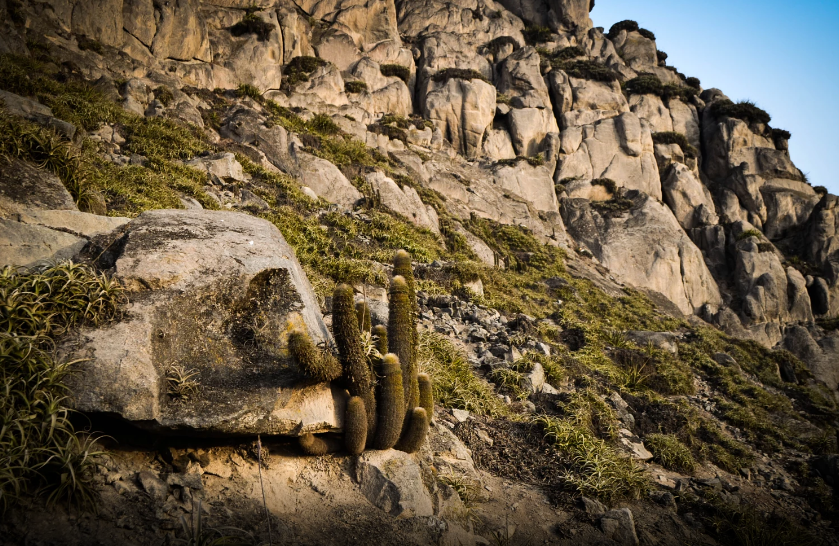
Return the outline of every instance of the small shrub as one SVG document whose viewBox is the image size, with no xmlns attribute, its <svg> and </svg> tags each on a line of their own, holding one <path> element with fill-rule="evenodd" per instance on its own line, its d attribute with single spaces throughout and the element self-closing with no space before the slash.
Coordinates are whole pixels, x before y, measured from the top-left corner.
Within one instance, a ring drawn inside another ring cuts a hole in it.
<svg viewBox="0 0 839 546">
<path fill-rule="evenodd" d="M 617 185 L 615 181 L 611 179 L 607 178 L 599 178 L 591 181 L 591 185 L 598 185 L 604 187 L 609 194 L 613 195 L 617 193 Z"/>
<path fill-rule="evenodd" d="M 595 81 L 608 82 L 617 81 L 619 78 L 618 74 L 608 67 L 596 61 L 582 60 L 571 61 L 552 63 L 553 66 L 566 72 L 569 76 L 577 78 Z"/>
<path fill-rule="evenodd" d="M 763 234 L 759 230 L 755 229 L 750 229 L 744 231 L 737 236 L 737 241 L 741 241 L 751 237 L 755 237 L 759 239 L 763 237 Z"/>
<path fill-rule="evenodd" d="M 623 84 L 624 90 L 629 94 L 651 94 L 656 95 L 665 100 L 669 100 L 672 98 L 678 98 L 684 101 L 688 101 L 693 96 L 697 95 L 697 89 L 690 87 L 684 87 L 672 84 L 663 84 L 657 76 L 648 73 L 644 73 L 628 81 Z"/>
<path fill-rule="evenodd" d="M 509 36 L 499 36 L 489 42 L 485 45 L 486 49 L 491 52 L 495 55 L 506 45 L 511 45 L 513 50 L 516 51 L 520 46 L 516 40 Z"/>
<path fill-rule="evenodd" d="M 827 188 L 823 186 L 819 185 L 820 186 L 814 186 L 813 188 L 816 193 L 822 195 L 826 195 L 828 192 Z"/>
<path fill-rule="evenodd" d="M 715 102 L 711 106 L 711 113 L 718 117 L 725 117 L 736 118 L 750 124 L 755 123 L 768 124 L 771 120 L 771 116 L 766 112 L 758 107 L 752 101 L 743 101 L 736 103 L 726 100 L 720 100 Z"/>
<path fill-rule="evenodd" d="M 104 49 L 103 45 L 99 42 L 86 36 L 78 36 L 78 46 L 80 50 L 85 51 L 89 50 L 101 55 L 103 53 Z"/>
<path fill-rule="evenodd" d="M 477 79 L 485 82 L 490 83 L 488 79 L 482 74 L 476 70 L 472 69 L 447 68 L 435 73 L 432 79 L 436 82 L 444 83 L 452 79 L 457 79 L 470 80 Z"/>
<path fill-rule="evenodd" d="M 536 167 L 544 165 L 545 161 L 543 153 L 540 153 L 534 156 L 529 156 L 525 158 L 528 163 L 532 166 Z"/>
<path fill-rule="evenodd" d="M 316 114 L 308 123 L 309 127 L 315 132 L 322 135 L 338 135 L 341 131 L 340 127 L 333 121 L 331 117 L 326 114 Z"/>
<path fill-rule="evenodd" d="M 582 48 L 578 46 L 570 46 L 562 49 L 551 55 L 551 58 L 562 61 L 573 59 L 577 57 L 585 56 L 586 54 Z"/>
<path fill-rule="evenodd" d="M 409 68 L 398 64 L 385 64 L 380 66 L 380 71 L 383 76 L 390 77 L 397 77 L 407 84 L 409 82 L 411 74 Z"/>
<path fill-rule="evenodd" d="M 498 104 L 502 104 L 509 105 L 511 101 L 511 98 L 507 95 L 503 93 L 497 93 L 496 96 L 496 103 Z"/>
<path fill-rule="evenodd" d="M 327 61 L 317 57 L 309 56 L 299 56 L 292 59 L 285 67 L 283 71 L 283 80 L 281 85 L 285 89 L 289 89 L 302 82 L 308 81 L 311 74 L 318 68 L 327 65 Z"/>
<path fill-rule="evenodd" d="M 164 106 L 168 107 L 172 102 L 174 100 L 174 96 L 172 92 L 168 87 L 164 86 L 160 86 L 154 90 L 154 95 L 156 100 L 160 101 Z"/>
<path fill-rule="evenodd" d="M 758 244 L 758 249 L 760 253 L 774 252 L 775 248 L 773 244 L 771 243 L 766 242 L 762 242 Z"/>
<path fill-rule="evenodd" d="M 267 41 L 271 33 L 274 29 L 274 25 L 261 19 L 254 12 L 248 12 L 242 20 L 230 27 L 230 31 L 232 35 L 238 37 L 247 34 L 252 34 L 256 35 L 259 41 Z"/>
<path fill-rule="evenodd" d="M 355 94 L 360 93 L 368 89 L 366 82 L 362 81 L 350 81 L 345 83 L 345 90 L 347 93 L 351 93 Z"/>
<path fill-rule="evenodd" d="M 663 64 L 665 63 L 667 58 L 668 58 L 668 54 L 665 52 L 657 49 L 656 53 L 659 64 Z"/>
<path fill-rule="evenodd" d="M 617 215 L 630 209 L 633 204 L 632 200 L 620 196 L 616 196 L 611 199 L 604 201 L 592 201 L 590 206 L 602 214 L 609 216 L 613 215 Z"/>
<path fill-rule="evenodd" d="M 651 434 L 645 438 L 644 442 L 646 447 L 653 453 L 654 460 L 668 470 L 679 472 L 692 472 L 696 468 L 696 463 L 691 452 L 675 435 L 667 434 Z"/>
<path fill-rule="evenodd" d="M 262 102 L 262 94 L 260 90 L 255 86 L 251 84 L 244 83 L 240 83 L 237 89 L 237 96 L 242 97 L 250 97 L 258 102 Z"/>
<path fill-rule="evenodd" d="M 637 31 L 639 30 L 639 26 L 637 22 L 633 20 L 623 20 L 611 26 L 609 31 L 607 35 L 610 39 L 616 38 L 620 32 L 624 30 L 628 32 Z"/>
<path fill-rule="evenodd" d="M 541 26 L 528 26 L 522 32 L 526 42 L 529 44 L 545 43 L 551 41 L 551 32 L 549 28 Z"/>
<path fill-rule="evenodd" d="M 686 158 L 695 158 L 697 154 L 697 150 L 688 142 L 686 137 L 683 134 L 675 132 L 657 132 L 652 134 L 653 142 L 657 144 L 678 144 L 682 150 Z"/>
<path fill-rule="evenodd" d="M 774 128 L 770 130 L 773 141 L 784 140 L 788 140 L 791 138 L 791 134 L 788 130 Z"/>
<path fill-rule="evenodd" d="M 656 39 L 656 37 L 653 32 L 643 28 L 639 28 L 638 31 L 640 35 L 644 37 L 653 41 L 657 40 Z"/>
<path fill-rule="evenodd" d="M 694 88 L 699 89 L 701 85 L 700 79 L 695 77 L 688 77 L 685 81 L 687 85 Z"/>
</svg>

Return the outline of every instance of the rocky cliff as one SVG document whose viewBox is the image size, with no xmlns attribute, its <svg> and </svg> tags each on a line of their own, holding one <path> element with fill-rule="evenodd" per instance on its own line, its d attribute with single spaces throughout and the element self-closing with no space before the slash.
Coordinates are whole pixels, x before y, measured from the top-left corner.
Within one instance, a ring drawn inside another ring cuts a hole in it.
<svg viewBox="0 0 839 546">
<path fill-rule="evenodd" d="M 418 462 L 366 454 L 353 472 L 361 490 L 337 485 L 334 517 L 361 493 L 380 510 L 413 522 L 398 531 L 417 540 L 476 541 L 477 528 L 449 489 L 470 495 L 456 475 L 555 487 L 545 473 L 552 459 L 528 459 L 528 477 L 508 469 L 541 434 L 521 431 L 508 412 L 571 415 L 590 391 L 615 420 L 587 426 L 638 461 L 654 457 L 643 445 L 676 436 L 708 464 L 691 479 L 656 457 L 655 481 L 679 497 L 681 515 L 709 510 L 694 503 L 710 489 L 728 502 L 747 503 L 740 489 L 767 490 L 798 522 L 832 510 L 798 506 L 800 497 L 837 478 L 834 458 L 796 482 L 792 467 L 835 447 L 836 403 L 839 399 L 839 198 L 811 185 L 788 155 L 789 132 L 771 126 L 770 115 L 749 102 L 738 103 L 667 64 L 653 33 L 627 20 L 606 31 L 589 18 L 593 0 L 303 0 L 54 0 L 31 2 L 0 0 L 0 93 L 6 162 L 0 166 L 1 264 L 27 268 L 67 258 L 88 262 L 124 286 L 130 301 L 124 315 L 108 326 L 88 325 L 58 340 L 61 357 L 82 360 L 70 384 L 78 411 L 120 419 L 153 434 L 183 433 L 212 437 L 340 432 L 346 396 L 332 385 L 310 383 L 297 374 L 285 348 L 289 325 L 304 326 L 315 341 L 329 346 L 330 288 L 350 280 L 378 323 L 386 322 L 388 261 L 398 247 L 411 251 L 416 263 L 429 364 L 435 362 L 433 336 L 447 337 L 462 354 L 460 364 L 496 389 L 484 407 L 448 384 L 436 402 L 481 416 L 447 415 L 435 425 L 435 441 L 446 445 Z M 241 454 L 213 444 L 215 459 L 202 459 L 205 449 L 175 447 L 151 467 L 135 453 L 113 463 L 105 478 L 129 498 L 141 490 L 170 504 L 167 513 L 186 509 L 192 487 L 156 477 L 187 475 L 186 467 L 229 480 L 234 465 L 250 501 L 254 464 Z M 583 540 L 638 544 L 633 514 L 594 505 L 595 492 L 565 479 L 585 500 L 582 511 L 553 517 L 561 530 L 524 531 L 531 540 Z M 658 493 L 653 516 L 641 516 L 645 544 L 710 539 L 699 516 L 662 523 L 673 499 Z M 200 375 L 199 395 L 172 397 L 173 372 Z M 437 485 L 429 469 L 467 458 L 468 464 Z M 307 467 L 305 484 L 329 498 L 323 475 Z M 365 519 L 364 537 L 374 537 L 379 515 Z M 225 505 L 224 489 L 213 485 L 207 496 Z M 503 510 L 485 509 L 495 533 Z M 418 531 L 420 517 L 446 532 Z M 758 455 L 752 460 L 732 446 L 736 440 Z M 285 501 L 275 498 L 272 510 L 289 514 Z M 299 533 L 313 532 L 314 522 L 301 520 Z M 541 431 L 559 441 L 548 420 Z"/>
</svg>

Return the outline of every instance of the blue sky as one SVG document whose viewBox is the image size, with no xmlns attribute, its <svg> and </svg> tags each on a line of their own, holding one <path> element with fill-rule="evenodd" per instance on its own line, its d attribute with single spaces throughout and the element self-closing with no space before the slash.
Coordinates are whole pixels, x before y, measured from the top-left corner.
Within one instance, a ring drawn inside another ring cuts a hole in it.
<svg viewBox="0 0 839 546">
<path fill-rule="evenodd" d="M 839 194 L 839 172 L 835 166 L 839 161 L 839 20 L 839 0 L 784 0 L 706 0 L 700 3 L 683 0 L 658 1 L 646 0 L 596 0 L 591 16 L 595 26 L 602 26 L 607 31 L 613 23 L 630 18 L 656 34 L 658 48 L 668 53 L 668 63 L 687 75 L 700 78 L 703 88 L 717 87 L 733 100 L 750 99 L 772 116 L 771 126 L 791 131 L 790 154 L 797 167 L 807 174 L 812 185 L 824 185 L 834 194 Z"/>
</svg>

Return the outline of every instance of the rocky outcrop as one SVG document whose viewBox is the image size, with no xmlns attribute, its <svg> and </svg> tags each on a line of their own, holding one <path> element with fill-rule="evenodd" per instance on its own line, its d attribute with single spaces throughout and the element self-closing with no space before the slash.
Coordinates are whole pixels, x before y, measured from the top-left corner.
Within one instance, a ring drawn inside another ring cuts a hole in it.
<svg viewBox="0 0 839 546">
<path fill-rule="evenodd" d="M 78 410 L 110 413 L 137 424 L 158 429 L 236 434 L 296 434 L 341 428 L 344 398 L 327 384 L 313 384 L 302 379 L 283 345 L 290 328 L 304 327 L 316 343 L 330 339 L 309 282 L 279 231 L 270 223 L 247 215 L 229 212 L 163 210 L 144 213 L 117 233 L 98 241 L 104 264 L 129 292 L 131 303 L 123 319 L 102 329 L 86 329 L 63 349 L 74 358 L 85 358 L 71 382 Z"/>
<path fill-rule="evenodd" d="M 453 78 L 446 81 L 432 84 L 424 101 L 424 114 L 446 137 L 451 143 L 454 149 L 468 158 L 476 158 L 481 151 L 483 138 L 495 114 L 496 89 L 490 84 L 478 79 L 467 79 Z"/>
<path fill-rule="evenodd" d="M 702 253 L 683 231 L 669 209 L 650 197 L 642 194 L 637 194 L 630 209 L 620 214 L 601 214 L 590 208 L 586 202 L 578 199 L 563 200 L 561 212 L 569 234 L 577 240 L 585 243 L 591 252 L 623 282 L 653 290 L 662 294 L 687 315 L 696 312 L 706 305 L 715 308 L 721 303 L 719 289 L 704 261 Z"/>
<path fill-rule="evenodd" d="M 500 4 L 530 24 L 540 26 L 545 26 L 555 31 L 563 31 L 580 32 L 590 29 L 592 24 L 589 13 L 595 3 L 590 0 L 501 0 Z"/>
</svg>

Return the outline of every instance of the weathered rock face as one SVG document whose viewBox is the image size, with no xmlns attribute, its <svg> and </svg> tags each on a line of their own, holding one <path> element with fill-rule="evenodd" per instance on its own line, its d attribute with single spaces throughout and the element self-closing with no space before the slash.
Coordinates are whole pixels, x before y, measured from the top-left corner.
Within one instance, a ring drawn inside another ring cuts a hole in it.
<svg viewBox="0 0 839 546">
<path fill-rule="evenodd" d="M 594 3 L 589 0 L 501 0 L 499 3 L 530 24 L 541 26 L 547 26 L 555 31 L 586 31 L 593 25 L 588 15 Z"/>
<path fill-rule="evenodd" d="M 614 180 L 618 186 L 641 191 L 658 199 L 662 197 L 660 180 L 649 125 L 631 112 L 626 112 L 614 118 L 605 119 L 581 128 L 578 141 L 571 129 L 563 130 L 560 164 L 555 177 L 557 182 L 566 185 L 569 197 L 592 198 L 591 179 L 606 178 Z"/>
<path fill-rule="evenodd" d="M 316 343 L 330 339 L 309 282 L 279 231 L 271 223 L 243 214 L 222 211 L 147 211 L 104 242 L 111 250 L 104 258 L 118 280 L 127 288 L 131 302 L 123 319 L 102 329 L 82 331 L 78 340 L 63 348 L 75 358 L 87 358 L 71 382 L 78 410 L 111 413 L 142 426 L 175 431 L 236 434 L 292 434 L 341 428 L 343 397 L 326 384 L 313 384 L 302 380 L 286 351 L 285 336 L 292 327 L 304 327 Z M 172 395 L 178 373 L 194 373 L 195 391 L 183 400 Z"/>
<path fill-rule="evenodd" d="M 577 240 L 585 242 L 594 255 L 620 279 L 632 285 L 644 287 L 662 293 L 685 314 L 694 313 L 706 304 L 715 308 L 721 303 L 719 289 L 703 259 L 702 253 L 683 231 L 669 209 L 647 195 L 637 195 L 630 211 L 614 216 L 601 216 L 579 200 L 564 200 L 562 204 L 563 219 L 570 235 Z"/>
<path fill-rule="evenodd" d="M 433 84 L 425 99 L 425 114 L 446 137 L 457 151 L 469 158 L 475 158 L 481 151 L 483 137 L 494 117 L 495 109 L 496 90 L 492 85 L 479 79 L 468 80 L 453 78 L 445 82 Z"/>
</svg>

